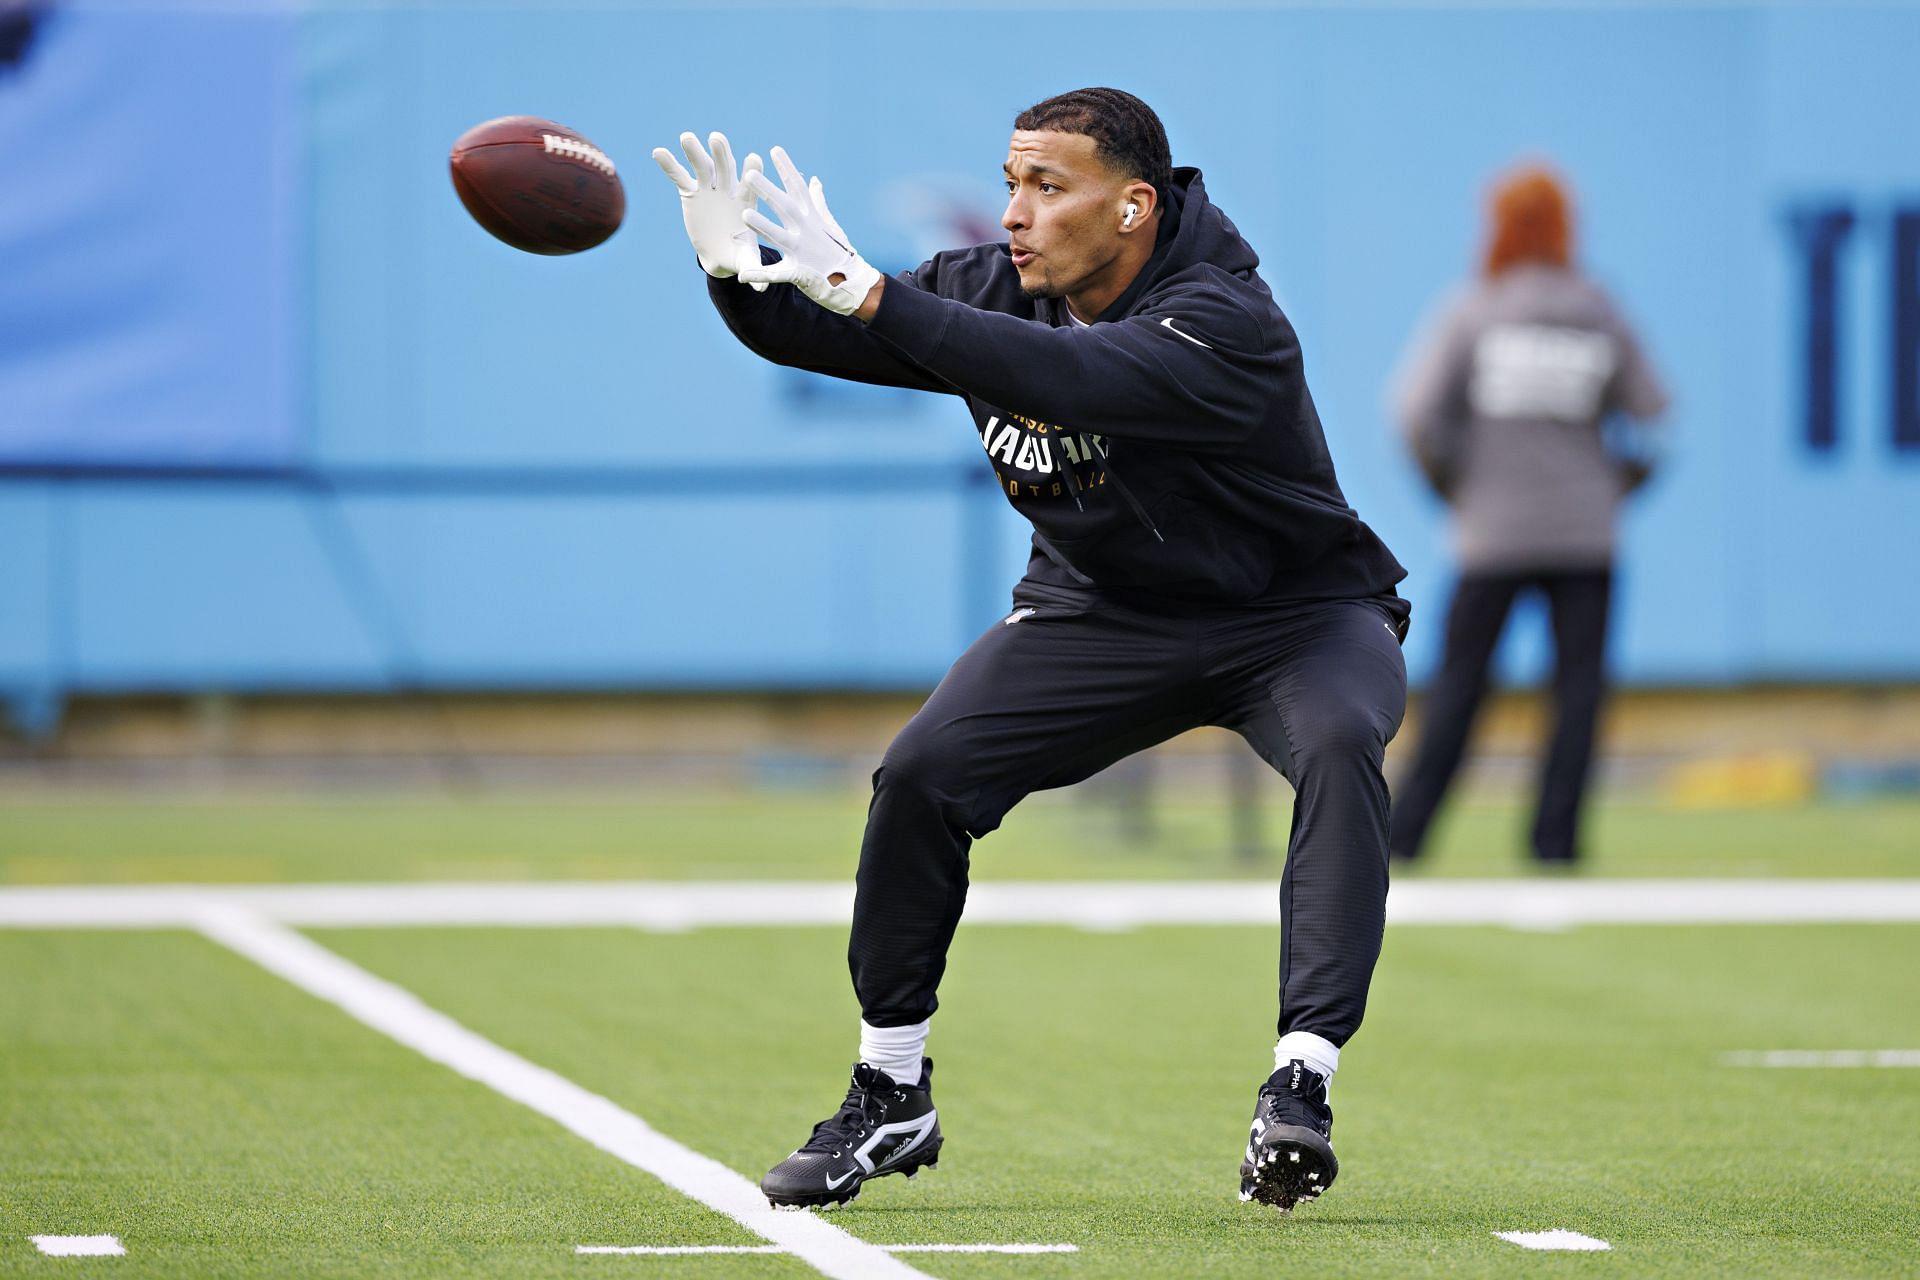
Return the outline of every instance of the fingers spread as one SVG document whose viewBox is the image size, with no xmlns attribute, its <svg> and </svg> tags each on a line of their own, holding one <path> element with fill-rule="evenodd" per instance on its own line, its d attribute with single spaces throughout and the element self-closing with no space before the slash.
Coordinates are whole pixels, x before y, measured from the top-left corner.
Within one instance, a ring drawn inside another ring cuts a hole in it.
<svg viewBox="0 0 1920 1280">
<path fill-rule="evenodd" d="M 699 185 L 704 186 L 710 185 L 714 178 L 714 169 L 713 162 L 694 134 L 690 132 L 683 132 L 680 136 L 680 143 L 689 165 Z"/>
<path fill-rule="evenodd" d="M 652 152 L 652 157 L 665 174 L 683 194 L 689 194 L 697 190 L 698 184 L 665 147 L 657 147 Z"/>
<path fill-rule="evenodd" d="M 777 186 L 761 172 L 756 170 L 747 176 L 747 182 L 758 195 L 765 200 L 789 223 L 797 222 L 802 216 L 801 207 L 789 193 Z"/>
<path fill-rule="evenodd" d="M 708 140 L 708 148 L 723 188 L 730 188 L 733 184 L 735 172 L 729 142 L 723 133 L 716 131 L 710 134 Z"/>
<path fill-rule="evenodd" d="M 821 180 L 816 176 L 810 180 L 808 190 L 813 209 L 821 218 L 825 222 L 832 226 L 834 221 L 827 205 Z"/>
<path fill-rule="evenodd" d="M 771 150 L 771 155 L 775 168 L 788 192 L 797 198 L 807 189 L 807 185 L 800 172 L 790 159 L 784 148 L 776 145 Z"/>
<path fill-rule="evenodd" d="M 824 187 L 817 175 L 810 183 L 809 190 L 815 211 L 820 221 L 843 247 L 849 247 L 847 243 L 848 237 L 828 208 L 824 194 Z"/>
<path fill-rule="evenodd" d="M 773 244 L 783 249 L 791 249 L 798 239 L 795 233 L 765 217 L 756 209 L 748 209 L 741 214 L 743 222 Z"/>
</svg>

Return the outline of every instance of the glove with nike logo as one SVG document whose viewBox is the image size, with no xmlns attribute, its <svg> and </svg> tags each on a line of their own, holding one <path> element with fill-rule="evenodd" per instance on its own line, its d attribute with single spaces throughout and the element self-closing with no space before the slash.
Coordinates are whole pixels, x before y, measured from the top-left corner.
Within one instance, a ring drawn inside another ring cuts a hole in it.
<svg viewBox="0 0 1920 1280">
<path fill-rule="evenodd" d="M 782 261 L 741 270 L 740 279 L 750 283 L 789 283 L 818 304 L 843 316 L 858 310 L 882 275 L 860 257 L 827 207 L 819 178 L 807 182 L 781 147 L 774 146 L 769 153 L 785 187 L 777 187 L 759 171 L 748 175 L 745 182 L 781 216 L 778 224 L 750 206 L 740 215 L 744 222 L 782 252 Z"/>
<path fill-rule="evenodd" d="M 747 267 L 759 267 L 762 258 L 754 234 L 741 225 L 741 212 L 753 209 L 758 199 L 746 180 L 761 174 L 762 162 L 758 154 L 748 154 L 737 179 L 729 141 L 718 131 L 709 135 L 710 155 L 691 131 L 679 139 L 689 167 L 683 167 L 665 147 L 653 149 L 652 157 L 680 192 L 684 225 L 704 271 L 715 278 L 731 278 Z M 764 283 L 754 286 L 764 292 Z"/>
</svg>

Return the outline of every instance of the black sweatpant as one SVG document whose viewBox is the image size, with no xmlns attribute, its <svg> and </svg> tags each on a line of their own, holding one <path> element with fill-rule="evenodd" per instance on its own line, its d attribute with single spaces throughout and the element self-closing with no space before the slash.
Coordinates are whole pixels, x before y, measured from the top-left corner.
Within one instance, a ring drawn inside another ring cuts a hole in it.
<svg viewBox="0 0 1920 1280">
<path fill-rule="evenodd" d="M 1555 724 L 1541 770 L 1531 841 L 1533 856 L 1544 863 L 1570 863 L 1577 857 L 1579 816 L 1589 776 L 1598 717 L 1605 692 L 1605 649 L 1612 576 L 1609 567 L 1591 570 L 1465 575 L 1459 580 L 1448 614 L 1442 662 L 1427 691 L 1419 743 L 1411 768 L 1396 788 L 1392 841 L 1394 856 L 1409 859 L 1418 856 L 1434 816 L 1461 763 L 1473 722 L 1487 691 L 1490 659 L 1517 595 L 1535 589 L 1546 598 L 1554 644 L 1551 692 Z"/>
<path fill-rule="evenodd" d="M 1236 730 L 1296 787 L 1292 832 L 1281 888 L 1280 1031 L 1311 1031 L 1342 1045 L 1359 1025 L 1381 943 L 1387 882 L 1389 802 L 1381 761 L 1405 711 L 1405 671 L 1398 640 L 1407 613 L 1403 601 L 1390 597 L 1170 614 L 1113 603 L 1084 611 L 1032 602 L 993 626 L 968 649 L 890 747 L 877 771 L 860 862 L 849 961 L 864 1020 L 877 1027 L 911 1025 L 933 1013 L 950 941 L 963 912 L 972 839 L 990 833 L 1025 794 L 1081 781 L 1115 761 L 1195 727 L 1214 724 Z"/>
</svg>

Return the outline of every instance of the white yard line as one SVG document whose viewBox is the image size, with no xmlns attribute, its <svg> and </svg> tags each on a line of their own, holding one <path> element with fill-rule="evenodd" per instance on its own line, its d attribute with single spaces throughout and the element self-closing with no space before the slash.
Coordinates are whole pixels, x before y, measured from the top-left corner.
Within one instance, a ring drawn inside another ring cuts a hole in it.
<svg viewBox="0 0 1920 1280">
<path fill-rule="evenodd" d="M 151 885 L 0 888 L 0 928 L 191 928 L 208 908 L 237 910 L 298 927 L 552 926 L 615 925 L 670 932 L 700 927 L 844 926 L 851 917 L 852 885 L 838 882 L 626 882 L 321 884 L 274 886 Z M 1920 880 L 1801 880 L 1415 881 L 1395 885 L 1388 899 L 1388 919 L 1395 925 L 1499 926 L 1534 930 L 1616 924 L 1920 923 Z M 1274 881 L 980 883 L 971 888 L 965 916 L 969 925 L 1050 925 L 1109 931 L 1155 925 L 1273 925 L 1278 923 L 1277 887 Z"/>
<path fill-rule="evenodd" d="M 781 1247 L 772 1245 L 754 1246 L 723 1246 L 711 1245 L 689 1246 L 633 1246 L 577 1245 L 574 1251 L 578 1255 L 688 1256 L 755 1254 L 779 1255 L 787 1251 Z"/>
<path fill-rule="evenodd" d="M 1882 1049 L 1878 1050 L 1775 1050 L 1730 1052 L 1722 1055 L 1722 1065 L 1737 1067 L 1772 1068 L 1920 1068 L 1920 1049 Z"/>
<path fill-rule="evenodd" d="M 1612 1248 L 1608 1242 L 1565 1229 L 1554 1229 L 1542 1232 L 1493 1232 L 1496 1237 L 1530 1250 L 1553 1251 L 1608 1251 Z"/>
<path fill-rule="evenodd" d="M 1036 1254 L 1075 1253 L 1079 1251 L 1078 1246 L 1073 1244 L 963 1244 L 930 1243 L 926 1244 L 905 1244 L 882 1246 L 890 1252 L 899 1253 L 967 1253 Z"/>
<path fill-rule="evenodd" d="M 726 1254 L 783 1254 L 789 1251 L 777 1246 L 637 1246 L 577 1245 L 575 1251 L 579 1255 L 687 1256 Z M 1079 1246 L 1072 1244 L 981 1243 L 973 1244 L 896 1244 L 875 1246 L 891 1253 L 1044 1254 L 1077 1253 Z"/>
<path fill-rule="evenodd" d="M 30 1238 L 40 1253 L 51 1256 L 72 1257 L 124 1256 L 127 1251 L 116 1235 L 35 1235 Z"/>
<path fill-rule="evenodd" d="M 925 1275 L 885 1252 L 807 1213 L 776 1213 L 753 1183 L 720 1163 L 657 1132 L 636 1115 L 566 1079 L 504 1049 L 430 1007 L 408 991 L 371 974 L 307 938 L 258 915 L 228 906 L 203 910 L 193 923 L 202 933 L 409 1048 L 552 1119 L 585 1140 L 737 1222 L 828 1276 L 854 1280 L 904 1280 Z"/>
</svg>

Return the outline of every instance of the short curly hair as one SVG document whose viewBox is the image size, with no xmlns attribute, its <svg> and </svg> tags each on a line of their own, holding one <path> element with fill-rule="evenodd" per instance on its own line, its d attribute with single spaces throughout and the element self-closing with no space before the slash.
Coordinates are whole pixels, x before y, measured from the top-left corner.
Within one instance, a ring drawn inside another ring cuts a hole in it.
<svg viewBox="0 0 1920 1280">
<path fill-rule="evenodd" d="M 1089 136 L 1095 143 L 1096 154 L 1112 171 L 1148 182 L 1164 195 L 1171 185 L 1172 167 L 1167 136 L 1159 117 L 1144 101 L 1126 91 L 1102 86 L 1074 90 L 1051 97 L 1028 108 L 1015 118 L 1014 128 L 1023 131 L 1054 131 Z"/>
</svg>

